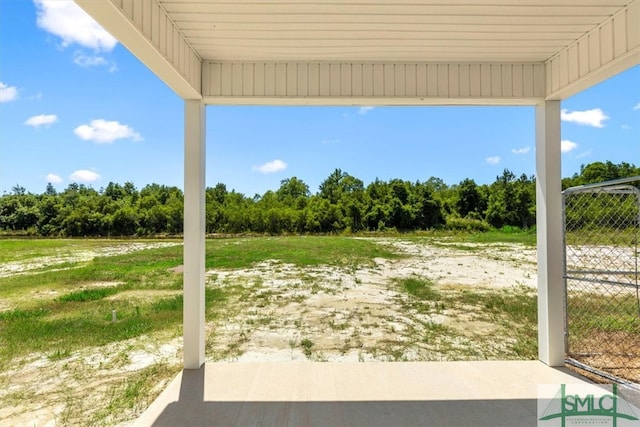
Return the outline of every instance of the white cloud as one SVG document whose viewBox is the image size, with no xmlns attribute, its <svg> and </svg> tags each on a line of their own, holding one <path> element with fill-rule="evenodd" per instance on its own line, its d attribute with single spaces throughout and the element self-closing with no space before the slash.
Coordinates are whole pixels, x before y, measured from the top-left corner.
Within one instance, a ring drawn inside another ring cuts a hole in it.
<svg viewBox="0 0 640 427">
<path fill-rule="evenodd" d="M 43 93 L 39 92 L 34 95 L 28 97 L 28 99 L 34 101 L 38 101 L 42 100 L 43 95 L 41 94 Z"/>
<path fill-rule="evenodd" d="M 263 173 L 273 173 L 281 171 L 287 169 L 287 164 L 281 160 L 277 159 L 272 161 L 264 163 L 264 164 L 259 166 L 255 166 L 251 169 Z"/>
<path fill-rule="evenodd" d="M 527 147 L 521 148 L 517 148 L 512 149 L 512 153 L 517 155 L 521 155 L 526 154 L 530 152 L 530 148 L 528 145 Z"/>
<path fill-rule="evenodd" d="M 640 110 L 640 102 L 636 104 L 633 108 L 633 110 Z"/>
<path fill-rule="evenodd" d="M 324 144 L 335 144 L 339 142 L 339 140 L 337 139 L 330 139 L 326 140 L 322 140 L 321 143 Z"/>
<path fill-rule="evenodd" d="M 73 62 L 81 67 L 85 68 L 97 66 L 106 66 L 110 64 L 103 56 L 95 55 L 87 55 L 79 51 L 74 54 Z"/>
<path fill-rule="evenodd" d="M 37 12 L 37 25 L 44 30 L 61 38 L 63 47 L 67 47 L 73 44 L 75 44 L 98 51 L 110 51 L 117 45 L 117 40 L 110 34 L 106 31 L 84 11 L 72 1 L 46 0 L 35 0 Z"/>
<path fill-rule="evenodd" d="M 63 178 L 62 178 L 58 175 L 51 173 L 49 173 L 46 177 L 46 181 L 51 183 L 58 184 L 63 182 Z"/>
<path fill-rule="evenodd" d="M 74 133 L 80 138 L 84 140 L 89 140 L 100 144 L 105 143 L 112 143 L 118 139 L 130 139 L 134 141 L 142 141 L 142 136 L 127 125 L 122 124 L 117 121 L 108 121 L 101 119 L 92 120 L 90 124 L 81 125 L 74 129 Z"/>
<path fill-rule="evenodd" d="M 591 150 L 588 150 L 576 156 L 576 158 L 581 158 L 586 157 L 590 155 L 591 155 Z"/>
<path fill-rule="evenodd" d="M 369 111 L 373 110 L 375 108 L 372 106 L 363 106 L 359 108 L 358 113 L 358 114 L 362 115 L 366 115 Z"/>
<path fill-rule="evenodd" d="M 626 130 L 630 130 L 631 128 L 632 127 L 626 124 L 622 124 L 621 127 L 621 129 Z"/>
<path fill-rule="evenodd" d="M 9 102 L 15 100 L 18 96 L 18 89 L 14 86 L 9 86 L 1 81 L 0 84 L 0 103 Z"/>
<path fill-rule="evenodd" d="M 578 147 L 578 144 L 572 141 L 568 140 L 562 140 L 561 143 L 561 152 L 563 153 L 567 153 L 573 150 Z"/>
<path fill-rule="evenodd" d="M 84 68 L 95 67 L 108 67 L 108 72 L 112 73 L 118 70 L 116 63 L 110 61 L 103 56 L 95 54 L 86 54 L 81 51 L 76 51 L 73 58 L 73 62 L 77 65 Z"/>
<path fill-rule="evenodd" d="M 26 125 L 31 126 L 36 128 L 42 126 L 49 126 L 57 121 L 58 119 L 57 115 L 50 115 L 40 114 L 42 115 L 33 116 L 27 119 L 24 123 Z"/>
<path fill-rule="evenodd" d="M 89 170 L 85 170 L 81 169 L 82 170 L 77 170 L 72 173 L 69 177 L 70 181 L 89 182 L 93 182 L 98 180 L 102 177 L 97 173 Z"/>
<path fill-rule="evenodd" d="M 501 159 L 499 156 L 492 156 L 494 157 L 489 157 L 485 159 L 487 163 L 491 165 L 495 165 L 499 163 Z"/>
<path fill-rule="evenodd" d="M 585 125 L 600 128 L 604 127 L 604 122 L 610 118 L 599 108 L 581 111 L 573 111 L 571 112 L 566 109 L 561 109 L 561 120 L 564 121 L 581 125 Z"/>
</svg>

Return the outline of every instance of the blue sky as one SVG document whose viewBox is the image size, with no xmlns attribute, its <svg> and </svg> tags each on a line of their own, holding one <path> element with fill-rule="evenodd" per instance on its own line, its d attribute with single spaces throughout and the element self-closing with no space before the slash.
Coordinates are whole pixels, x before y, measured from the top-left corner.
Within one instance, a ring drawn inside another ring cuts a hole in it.
<svg viewBox="0 0 640 427">
<path fill-rule="evenodd" d="M 0 194 L 19 184 L 31 192 L 42 193 L 49 181 L 60 191 L 74 181 L 100 189 L 111 181 L 119 183 L 130 181 L 140 188 L 149 183 L 183 186 L 183 101 L 122 46 L 78 10 L 73 3 L 54 1 L 0 0 Z M 365 181 L 395 178 L 424 181 L 433 175 L 453 185 L 468 177 L 479 183 L 491 183 L 506 167 L 518 175 L 535 173 L 534 107 L 226 107 L 207 107 L 207 186 L 220 182 L 249 196 L 278 188 L 282 179 L 295 176 L 307 182 L 312 192 L 337 167 Z M 580 165 L 600 161 L 640 163 L 640 66 L 636 67 L 562 102 L 563 177 L 579 171 Z"/>
</svg>

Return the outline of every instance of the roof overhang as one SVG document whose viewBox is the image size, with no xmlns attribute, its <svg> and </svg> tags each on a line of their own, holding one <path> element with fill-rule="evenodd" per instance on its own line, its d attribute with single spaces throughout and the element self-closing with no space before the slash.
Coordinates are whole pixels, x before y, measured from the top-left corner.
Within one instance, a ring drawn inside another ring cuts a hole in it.
<svg viewBox="0 0 640 427">
<path fill-rule="evenodd" d="M 502 105 L 532 105 L 544 100 L 563 99 L 640 63 L 640 0 L 469 0 L 447 4 L 433 0 L 411 0 L 398 4 L 391 0 L 355 0 L 346 4 L 338 0 L 310 1 L 254 0 L 250 2 L 191 0 L 75 0 L 78 4 L 184 99 L 200 99 L 209 104 L 300 105 L 452 105 L 475 104 Z"/>
</svg>

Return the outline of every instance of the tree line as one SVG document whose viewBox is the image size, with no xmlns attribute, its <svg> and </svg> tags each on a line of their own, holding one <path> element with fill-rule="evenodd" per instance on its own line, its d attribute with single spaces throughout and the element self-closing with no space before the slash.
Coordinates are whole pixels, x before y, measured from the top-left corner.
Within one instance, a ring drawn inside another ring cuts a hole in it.
<svg viewBox="0 0 640 427">
<path fill-rule="evenodd" d="M 397 230 L 401 231 L 422 230 L 438 228 L 482 230 L 507 226 L 525 228 L 535 225 L 535 177 L 523 175 L 518 176 L 506 169 L 490 184 L 479 185 L 471 178 L 449 186 L 441 179 L 432 177 L 423 182 L 392 179 L 388 181 L 376 180 L 368 184 L 337 168 L 321 183 L 317 192 L 312 194 L 307 183 L 296 177 L 284 179 L 277 190 L 250 197 L 227 188 L 222 182 L 206 189 L 206 233 L 319 233 Z M 112 182 L 99 190 L 82 184 L 72 183 L 60 193 L 49 183 L 43 194 L 33 194 L 18 185 L 0 197 L 0 231 L 4 234 L 24 234 L 42 236 L 130 236 L 179 235 L 183 229 L 183 191 L 177 187 L 151 184 L 139 190 L 130 181 L 122 185 Z M 608 161 L 592 163 L 581 168 L 580 172 L 562 180 L 565 187 L 640 175 L 640 168 L 625 162 L 617 164 Z"/>
</svg>

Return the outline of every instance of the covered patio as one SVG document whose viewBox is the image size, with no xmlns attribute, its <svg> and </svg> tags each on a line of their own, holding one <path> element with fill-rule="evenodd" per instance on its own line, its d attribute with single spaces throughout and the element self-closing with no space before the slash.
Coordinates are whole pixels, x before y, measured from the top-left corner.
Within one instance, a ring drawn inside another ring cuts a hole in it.
<svg viewBox="0 0 640 427">
<path fill-rule="evenodd" d="M 560 101 L 640 63 L 640 0 L 470 0 L 458 1 L 412 0 L 399 3 L 389 0 L 357 0 L 346 3 L 336 0 L 294 2 L 274 0 L 231 1 L 179 0 L 74 0 L 185 101 L 184 132 L 185 159 L 184 272 L 184 370 L 140 419 L 139 425 L 281 425 L 410 425 L 430 423 L 437 425 L 530 425 L 536 421 L 536 384 L 582 381 L 563 371 L 565 357 L 563 323 L 563 259 L 560 152 Z M 536 133 L 538 298 L 539 362 L 473 362 L 390 364 L 205 364 L 205 105 L 425 105 L 535 105 Z"/>
<path fill-rule="evenodd" d="M 141 426 L 174 426 L 178 425 L 203 426 L 367 426 L 375 427 L 398 426 L 526 426 L 537 425 L 538 384 L 581 384 L 585 381 L 563 369 L 553 369 L 538 361 L 484 361 L 480 362 L 418 362 L 402 363 L 382 362 L 360 363 L 295 363 L 207 364 L 199 370 L 186 370 L 175 379 L 134 425 Z"/>
</svg>

